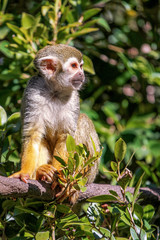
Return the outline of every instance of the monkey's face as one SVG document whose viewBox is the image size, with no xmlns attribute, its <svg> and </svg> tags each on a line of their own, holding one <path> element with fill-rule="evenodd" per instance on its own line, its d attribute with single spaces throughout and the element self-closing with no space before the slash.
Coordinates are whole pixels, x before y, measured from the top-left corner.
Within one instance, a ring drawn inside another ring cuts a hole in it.
<svg viewBox="0 0 160 240">
<path fill-rule="evenodd" d="M 71 88 L 79 90 L 83 84 L 85 80 L 85 78 L 83 68 L 83 60 L 82 60 L 79 62 L 75 57 L 71 57 L 65 62 L 63 66 L 63 70 L 64 80 L 68 86 L 73 87 Z"/>
<path fill-rule="evenodd" d="M 48 84 L 52 87 L 59 87 L 64 90 L 65 89 L 71 90 L 72 89 L 79 90 L 83 84 L 85 80 L 85 78 L 83 68 L 83 60 L 77 61 L 79 60 L 75 57 L 71 57 L 64 63 L 61 61 L 56 57 L 51 56 L 47 56 L 39 59 L 39 67 L 40 71 L 46 80 Z"/>
</svg>

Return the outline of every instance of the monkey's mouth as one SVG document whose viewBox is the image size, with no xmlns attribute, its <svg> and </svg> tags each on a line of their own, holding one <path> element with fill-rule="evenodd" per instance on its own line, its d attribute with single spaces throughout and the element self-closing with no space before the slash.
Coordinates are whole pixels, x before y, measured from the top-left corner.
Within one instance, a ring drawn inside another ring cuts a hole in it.
<svg viewBox="0 0 160 240">
<path fill-rule="evenodd" d="M 73 87 L 77 88 L 82 85 L 83 81 L 82 79 L 72 79 L 71 84 L 72 82 Z"/>
</svg>

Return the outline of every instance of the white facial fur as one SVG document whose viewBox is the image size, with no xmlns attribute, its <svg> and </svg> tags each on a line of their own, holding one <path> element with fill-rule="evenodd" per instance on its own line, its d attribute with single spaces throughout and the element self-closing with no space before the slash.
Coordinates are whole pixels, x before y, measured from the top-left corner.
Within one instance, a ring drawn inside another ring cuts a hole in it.
<svg viewBox="0 0 160 240">
<path fill-rule="evenodd" d="M 65 75 L 69 76 L 68 81 L 68 83 L 70 83 L 73 89 L 79 90 L 81 87 L 83 83 L 85 78 L 84 79 L 83 63 L 83 59 L 80 64 L 77 59 L 74 57 L 72 57 L 68 59 L 63 66 L 63 71 L 65 74 Z"/>
<path fill-rule="evenodd" d="M 54 84 L 54 88 L 58 88 L 57 89 L 62 87 L 79 90 L 81 87 L 84 81 L 84 77 L 83 64 L 83 59 L 80 64 L 77 59 L 78 58 L 73 57 L 69 58 L 65 63 L 63 63 L 56 57 L 50 56 L 44 57 L 39 59 L 39 64 L 41 73 L 44 75 L 47 82 L 51 80 L 51 81 L 55 83 L 56 80 L 56 84 Z M 62 71 L 58 72 L 59 73 L 55 75 L 58 65 L 59 63 L 62 67 Z"/>
<path fill-rule="evenodd" d="M 77 71 L 78 69 L 83 71 L 82 67 L 83 65 L 83 59 L 80 64 L 79 64 L 78 60 L 74 57 L 72 57 L 70 58 L 64 63 L 63 68 L 64 71 L 68 71 L 73 72 L 74 75 L 76 69 Z M 75 64 L 73 63 L 77 64 L 77 67 L 73 70 L 72 66 L 70 65 Z"/>
</svg>

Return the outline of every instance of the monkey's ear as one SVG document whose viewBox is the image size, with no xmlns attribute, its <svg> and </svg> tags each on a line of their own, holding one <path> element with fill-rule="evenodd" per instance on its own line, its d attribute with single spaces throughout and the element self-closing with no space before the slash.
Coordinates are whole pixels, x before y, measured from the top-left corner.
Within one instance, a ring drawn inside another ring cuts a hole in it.
<svg viewBox="0 0 160 240">
<path fill-rule="evenodd" d="M 59 60 L 55 57 L 51 56 L 46 56 L 48 57 L 43 57 L 38 60 L 38 67 L 42 74 L 49 78 L 53 76 L 57 70 L 59 64 Z"/>
</svg>

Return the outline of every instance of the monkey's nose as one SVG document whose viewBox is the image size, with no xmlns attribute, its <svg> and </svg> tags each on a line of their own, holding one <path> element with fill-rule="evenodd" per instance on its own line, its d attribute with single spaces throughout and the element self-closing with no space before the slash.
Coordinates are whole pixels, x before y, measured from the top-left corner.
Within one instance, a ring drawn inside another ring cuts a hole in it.
<svg viewBox="0 0 160 240">
<path fill-rule="evenodd" d="M 73 79 L 81 81 L 83 81 L 84 76 L 83 72 L 80 71 L 76 73 L 73 77 Z"/>
</svg>

